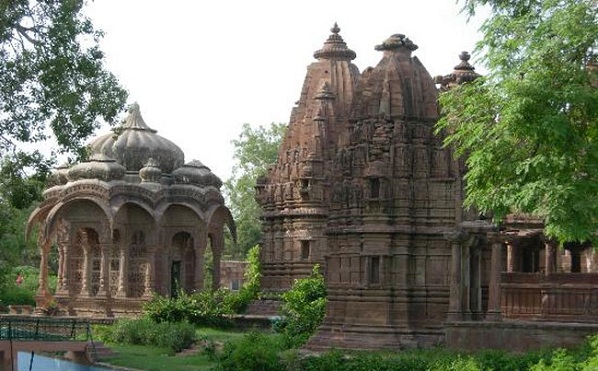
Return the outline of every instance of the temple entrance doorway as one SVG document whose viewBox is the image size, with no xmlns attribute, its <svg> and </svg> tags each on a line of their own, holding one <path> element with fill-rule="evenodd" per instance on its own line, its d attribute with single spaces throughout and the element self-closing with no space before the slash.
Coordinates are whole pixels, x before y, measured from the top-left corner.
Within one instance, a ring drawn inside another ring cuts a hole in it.
<svg viewBox="0 0 598 371">
<path fill-rule="evenodd" d="M 181 291 L 190 294 L 195 290 L 196 259 L 194 247 L 195 242 L 193 237 L 190 233 L 184 232 L 178 232 L 172 237 L 171 264 L 171 296 L 174 297 Z"/>
</svg>

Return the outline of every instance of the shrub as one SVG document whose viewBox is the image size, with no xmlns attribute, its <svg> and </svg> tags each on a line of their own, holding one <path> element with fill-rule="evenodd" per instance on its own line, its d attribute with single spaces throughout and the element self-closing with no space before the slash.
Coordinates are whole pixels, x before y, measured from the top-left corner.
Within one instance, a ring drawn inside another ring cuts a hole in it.
<svg viewBox="0 0 598 371">
<path fill-rule="evenodd" d="M 105 342 L 114 343 L 140 345 L 152 345 L 167 348 L 173 353 L 179 352 L 194 343 L 196 339 L 196 334 L 194 326 L 186 322 L 170 323 L 167 322 L 157 323 L 148 318 L 143 318 L 139 319 L 123 319 L 110 326 L 99 326 L 93 327 L 97 337 Z"/>
<path fill-rule="evenodd" d="M 151 301 L 143 305 L 144 313 L 147 317 L 156 322 L 165 322 L 174 323 L 184 321 L 197 325 L 215 327 L 229 327 L 232 323 L 228 315 L 234 314 L 231 302 L 231 291 L 224 289 L 213 291 L 207 290 L 188 295 L 182 292 L 175 298 L 166 298 L 156 294 Z"/>
<path fill-rule="evenodd" d="M 281 332 L 287 336 L 292 346 L 299 346 L 307 341 L 321 323 L 324 317 L 326 308 L 326 289 L 323 275 L 321 274 L 319 265 L 315 265 L 310 276 L 306 278 L 296 280 L 292 288 L 281 296 L 284 302 L 281 312 L 281 319 L 275 325 L 275 330 Z"/>
<path fill-rule="evenodd" d="M 215 370 L 220 371 L 279 371 L 284 369 L 283 365 L 279 357 L 279 352 L 285 349 L 283 344 L 276 338 L 261 333 L 251 332 L 243 337 L 240 341 L 234 342 L 228 342 L 225 346 L 222 355 L 218 358 L 218 362 Z"/>
</svg>

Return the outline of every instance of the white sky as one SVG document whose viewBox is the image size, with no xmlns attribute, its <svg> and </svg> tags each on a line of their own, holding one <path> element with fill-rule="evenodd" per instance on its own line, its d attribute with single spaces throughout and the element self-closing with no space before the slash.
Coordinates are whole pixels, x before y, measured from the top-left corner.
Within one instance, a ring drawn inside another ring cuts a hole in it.
<svg viewBox="0 0 598 371">
<path fill-rule="evenodd" d="M 458 62 L 458 55 L 462 50 L 472 51 L 480 36 L 478 30 L 481 20 L 476 19 L 469 22 L 459 12 L 461 5 L 452 0 L 373 0 L 361 2 L 333 0 L 271 1 L 265 0 L 167 1 L 145 0 L 98 0 L 90 3 L 86 11 L 96 27 L 107 32 L 100 45 L 107 56 L 107 66 L 119 79 L 130 94 L 128 103 L 138 102 L 146 123 L 164 137 L 178 144 L 185 153 L 185 161 L 199 159 L 224 180 L 230 176 L 233 163 L 233 147 L 230 141 L 238 137 L 242 124 L 267 125 L 273 122 L 288 122 L 291 109 L 298 99 L 307 67 L 314 60 L 313 52 L 322 47 L 334 22 L 338 22 L 340 33 L 349 47 L 358 54 L 354 62 L 360 70 L 376 65 L 382 55 L 373 48 L 395 32 L 404 34 L 420 47 L 414 53 L 433 76 L 450 73 Z"/>
</svg>

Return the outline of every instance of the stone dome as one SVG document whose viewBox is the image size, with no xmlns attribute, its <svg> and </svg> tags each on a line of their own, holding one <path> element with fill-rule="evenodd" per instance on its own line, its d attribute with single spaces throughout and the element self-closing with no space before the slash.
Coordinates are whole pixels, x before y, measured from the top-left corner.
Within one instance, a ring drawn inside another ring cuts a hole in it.
<svg viewBox="0 0 598 371">
<path fill-rule="evenodd" d="M 83 162 L 73 166 L 68 170 L 67 177 L 69 181 L 74 181 L 82 179 L 99 179 L 107 182 L 115 180 L 122 180 L 125 174 L 125 168 L 113 159 L 101 154 L 96 154 L 91 157 L 89 161 Z"/>
<path fill-rule="evenodd" d="M 219 189 L 222 185 L 221 179 L 213 173 L 212 173 L 210 169 L 198 160 L 194 160 L 173 171 L 172 175 L 176 184 L 189 184 L 203 187 L 208 186 L 212 186 Z"/>
<path fill-rule="evenodd" d="M 147 126 L 140 113 L 139 105 L 135 103 L 129 107 L 129 113 L 121 127 L 117 128 L 112 132 L 97 138 L 89 144 L 90 154 L 102 154 L 114 159 L 125 167 L 127 171 L 138 172 L 152 158 L 156 161 L 157 165 L 164 173 L 169 174 L 175 169 L 184 164 L 184 153 L 178 146 L 169 140 L 157 134 L 157 131 Z"/>
</svg>

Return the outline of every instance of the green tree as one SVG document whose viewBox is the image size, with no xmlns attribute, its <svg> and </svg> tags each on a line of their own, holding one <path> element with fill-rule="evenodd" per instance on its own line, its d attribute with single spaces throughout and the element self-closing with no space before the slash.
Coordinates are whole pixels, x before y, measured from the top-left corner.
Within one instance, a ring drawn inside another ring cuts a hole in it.
<svg viewBox="0 0 598 371">
<path fill-rule="evenodd" d="M 25 223 L 33 205 L 40 199 L 46 177 L 57 153 L 62 153 L 72 158 L 84 156 L 83 141 L 91 135 L 98 125 L 97 119 L 101 118 L 111 123 L 124 105 L 128 94 L 118 83 L 114 75 L 104 68 L 104 56 L 98 44 L 102 35 L 83 14 L 85 0 L 0 0 L 0 251 L 0 272 L 4 267 L 21 265 L 28 249 L 23 238 Z M 50 153 L 44 154 L 37 149 L 31 150 L 25 149 L 27 143 L 37 145 L 50 139 L 58 143 Z"/>
<path fill-rule="evenodd" d="M 281 310 L 282 318 L 275 326 L 276 330 L 286 335 L 288 340 L 293 347 L 303 345 L 315 331 L 322 322 L 325 316 L 327 299 L 326 297 L 327 293 L 324 276 L 321 272 L 320 266 L 317 263 L 313 268 L 310 276 L 302 279 L 296 279 L 291 289 L 284 293 L 282 297 L 284 303 Z"/>
<path fill-rule="evenodd" d="M 244 124 L 238 139 L 232 141 L 235 148 L 234 157 L 236 163 L 233 168 L 232 176 L 224 184 L 224 188 L 232 214 L 237 226 L 237 245 L 232 252 L 233 256 L 244 257 L 249 249 L 258 244 L 261 238 L 261 224 L 260 220 L 261 210 L 254 197 L 255 193 L 254 189 L 258 176 L 266 174 L 267 166 L 276 162 L 279 147 L 286 129 L 286 125 L 281 123 L 277 124 L 273 123 L 268 127 L 260 126 L 254 129 L 248 124 Z"/>
<path fill-rule="evenodd" d="M 449 133 L 445 144 L 455 146 L 457 155 L 466 157 L 466 206 L 476 206 L 481 212 L 491 212 L 498 223 L 511 212 L 528 213 L 544 219 L 547 234 L 562 241 L 582 241 L 595 238 L 598 227 L 598 72 L 597 65 L 598 11 L 594 0 L 465 0 L 465 11 L 472 15 L 483 6 L 489 7 L 491 14 L 481 28 L 484 36 L 476 48 L 489 72 L 487 76 L 453 89 L 440 97 L 443 114 L 437 130 Z"/>
<path fill-rule="evenodd" d="M 104 68 L 104 53 L 99 48 L 99 40 L 103 35 L 101 31 L 95 30 L 90 20 L 83 15 L 85 0 L 50 0 L 44 1 L 22 0 L 0 1 L 0 113 L 0 155 L 13 154 L 15 158 L 20 158 L 18 144 L 46 141 L 53 135 L 58 145 L 58 152 L 79 156 L 84 154 L 82 144 L 98 126 L 97 118 L 101 117 L 111 123 L 124 105 L 128 94 L 119 85 L 115 76 Z"/>
</svg>

